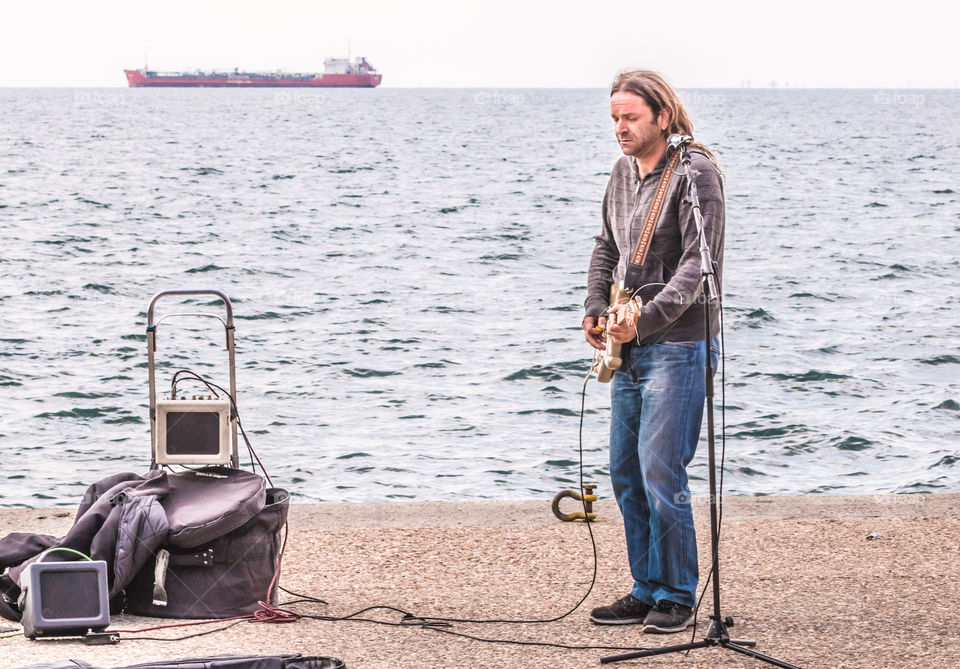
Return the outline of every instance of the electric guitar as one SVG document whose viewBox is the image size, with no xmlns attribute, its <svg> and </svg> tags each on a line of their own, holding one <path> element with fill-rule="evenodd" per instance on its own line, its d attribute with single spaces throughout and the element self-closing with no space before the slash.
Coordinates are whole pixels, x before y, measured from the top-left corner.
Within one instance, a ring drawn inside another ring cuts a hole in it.
<svg viewBox="0 0 960 669">
<path fill-rule="evenodd" d="M 592 370 L 595 374 L 598 382 L 605 383 L 610 382 L 614 371 L 620 368 L 622 364 L 621 351 L 622 344 L 616 343 L 607 335 L 605 350 L 596 352 Z M 635 319 L 636 304 L 625 290 L 621 284 L 612 284 L 610 288 L 610 305 L 623 304 L 629 305 L 629 308 L 618 310 L 616 317 L 616 323 L 621 324 L 629 318 Z"/>
</svg>

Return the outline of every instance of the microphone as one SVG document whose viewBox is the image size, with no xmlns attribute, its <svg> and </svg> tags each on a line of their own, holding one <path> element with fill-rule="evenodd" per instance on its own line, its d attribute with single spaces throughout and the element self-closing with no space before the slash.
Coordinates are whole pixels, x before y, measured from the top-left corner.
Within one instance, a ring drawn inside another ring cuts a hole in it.
<svg viewBox="0 0 960 669">
<path fill-rule="evenodd" d="M 667 147 L 672 151 L 677 149 L 693 141 L 693 137 L 689 135 L 684 135 L 673 133 L 667 139 Z"/>
</svg>

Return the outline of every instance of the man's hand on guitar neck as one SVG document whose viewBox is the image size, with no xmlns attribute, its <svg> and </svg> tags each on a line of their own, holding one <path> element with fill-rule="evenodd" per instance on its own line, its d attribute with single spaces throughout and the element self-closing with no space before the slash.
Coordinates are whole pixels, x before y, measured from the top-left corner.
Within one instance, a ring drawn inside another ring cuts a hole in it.
<svg viewBox="0 0 960 669">
<path fill-rule="evenodd" d="M 606 347 L 604 336 L 607 320 L 605 316 L 596 317 L 594 316 L 586 316 L 582 323 L 582 328 L 584 332 L 586 341 L 594 348 L 601 351 L 605 351 Z"/>
<path fill-rule="evenodd" d="M 637 331 L 636 327 L 639 315 L 632 300 L 627 302 L 613 305 L 608 310 L 609 316 L 606 334 L 617 344 L 622 344 L 630 341 L 637 337 Z"/>
</svg>

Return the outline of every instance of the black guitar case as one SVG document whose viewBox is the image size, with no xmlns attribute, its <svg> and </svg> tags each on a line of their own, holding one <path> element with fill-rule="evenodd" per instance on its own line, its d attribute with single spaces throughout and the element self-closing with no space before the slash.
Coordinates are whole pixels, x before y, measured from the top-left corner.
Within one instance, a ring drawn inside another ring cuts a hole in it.
<svg viewBox="0 0 960 669">
<path fill-rule="evenodd" d="M 304 657 L 298 655 L 268 656 L 220 656 L 151 662 L 114 668 L 115 669 L 346 669 L 345 663 L 337 658 L 327 657 Z M 101 669 L 82 661 L 76 660 L 68 660 L 57 662 L 31 665 L 17 669 Z"/>
<path fill-rule="evenodd" d="M 258 601 L 277 604 L 277 588 L 274 576 L 279 564 L 282 536 L 289 508 L 289 496 L 286 490 L 266 487 L 263 478 L 249 472 L 221 467 L 209 467 L 169 475 L 170 491 L 161 501 L 170 526 L 168 535 L 160 550 L 139 570 L 125 589 L 127 611 L 136 615 L 170 618 L 218 618 L 249 614 L 259 609 Z"/>
</svg>

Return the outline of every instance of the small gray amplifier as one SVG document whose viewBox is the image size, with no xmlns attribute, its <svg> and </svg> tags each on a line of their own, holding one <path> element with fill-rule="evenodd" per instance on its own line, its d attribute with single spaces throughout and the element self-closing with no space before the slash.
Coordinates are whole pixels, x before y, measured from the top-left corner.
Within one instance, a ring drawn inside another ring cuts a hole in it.
<svg viewBox="0 0 960 669">
<path fill-rule="evenodd" d="M 108 596 L 107 565 L 105 561 L 78 561 L 74 562 L 33 562 L 21 573 L 21 584 L 22 590 L 19 601 L 22 612 L 21 622 L 25 638 L 33 639 L 42 636 L 83 636 L 90 630 L 101 631 L 110 624 Z"/>
</svg>

